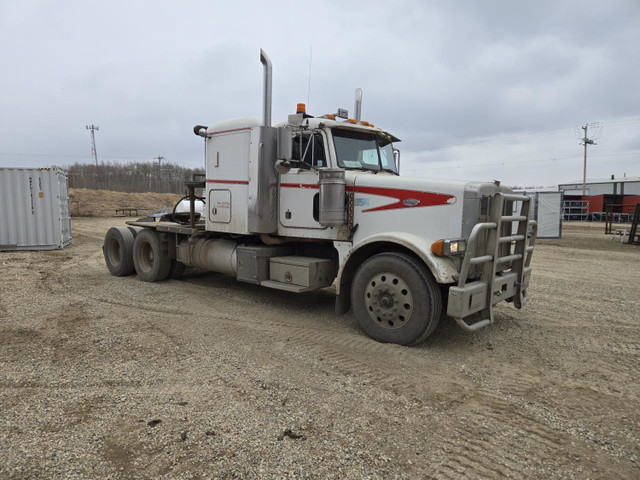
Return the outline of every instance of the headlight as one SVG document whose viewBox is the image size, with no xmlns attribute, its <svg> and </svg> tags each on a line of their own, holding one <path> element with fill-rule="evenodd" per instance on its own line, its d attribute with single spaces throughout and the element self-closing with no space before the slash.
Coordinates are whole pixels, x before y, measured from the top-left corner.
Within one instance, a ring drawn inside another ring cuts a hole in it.
<svg viewBox="0 0 640 480">
<path fill-rule="evenodd" d="M 466 250 L 466 240 L 462 239 L 442 239 L 437 241 L 432 244 L 431 249 L 434 254 L 438 256 L 444 256 L 463 255 Z"/>
</svg>

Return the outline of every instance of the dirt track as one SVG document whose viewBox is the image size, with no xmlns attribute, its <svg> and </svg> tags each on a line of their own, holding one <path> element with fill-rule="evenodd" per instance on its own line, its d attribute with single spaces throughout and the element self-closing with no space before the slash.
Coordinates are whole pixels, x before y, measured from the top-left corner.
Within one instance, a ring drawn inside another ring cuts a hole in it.
<svg viewBox="0 0 640 480">
<path fill-rule="evenodd" d="M 110 277 L 102 259 L 101 244 L 107 227 L 124 223 L 123 219 L 73 219 L 73 245 L 59 252 L 0 252 L 0 478 L 395 478 L 640 479 L 640 301 L 638 296 L 640 247 L 609 242 L 601 225 L 564 224 L 564 239 L 540 241 L 534 256 L 530 303 L 520 312 L 507 305 L 498 306 L 495 324 L 475 334 L 463 333 L 452 321 L 443 321 L 434 335 L 419 347 L 410 348 L 374 343 L 360 332 L 351 314 L 335 317 L 331 290 L 298 296 L 239 283 L 221 275 L 189 275 L 184 280 L 147 284 L 134 277 Z"/>
</svg>

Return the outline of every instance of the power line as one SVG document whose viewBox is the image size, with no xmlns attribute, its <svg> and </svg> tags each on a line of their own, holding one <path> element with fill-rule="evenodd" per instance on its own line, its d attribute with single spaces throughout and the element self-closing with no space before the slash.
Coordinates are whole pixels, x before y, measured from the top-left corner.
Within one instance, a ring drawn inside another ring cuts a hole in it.
<svg viewBox="0 0 640 480">
<path fill-rule="evenodd" d="M 551 162 L 567 160 L 574 160 L 580 158 L 579 156 L 566 156 L 564 157 L 558 157 L 543 159 L 512 161 L 485 163 L 477 163 L 447 164 L 442 166 L 410 169 L 406 169 L 402 172 L 414 172 L 447 169 L 473 167 L 498 166 L 505 166 L 540 163 L 545 162 Z M 591 157 L 611 157 L 640 155 L 640 151 L 629 152 L 592 154 Z"/>
<path fill-rule="evenodd" d="M 510 136 L 500 136 L 500 135 L 489 138 L 483 138 L 472 141 L 461 143 L 450 143 L 437 148 L 439 150 L 450 148 L 461 147 L 494 142 L 509 141 L 534 137 L 550 135 L 570 131 L 571 127 L 566 127 L 557 129 L 526 134 L 518 134 Z M 617 121 L 613 121 L 597 122 L 600 127 L 605 126 L 609 127 L 640 123 L 640 117 L 631 117 L 628 119 Z"/>
<path fill-rule="evenodd" d="M 411 172 L 458 168 L 474 167 L 497 166 L 506 166 L 546 162 L 554 162 L 560 160 L 567 160 L 579 158 L 579 157 L 572 156 L 570 157 L 558 157 L 550 159 L 525 160 L 523 161 L 511 161 L 487 163 L 470 163 L 453 165 L 449 164 L 437 167 L 433 167 L 416 169 L 407 169 L 403 172 Z"/>
<path fill-rule="evenodd" d="M 618 126 L 631 124 L 635 124 L 640 123 L 640 118 L 638 117 L 630 117 L 629 119 L 616 121 L 608 121 L 600 122 L 604 125 L 608 127 L 614 126 Z"/>
<path fill-rule="evenodd" d="M 0 152 L 0 156 L 15 156 L 38 157 L 43 157 L 66 158 L 81 158 L 85 159 L 87 155 L 66 154 L 44 153 L 28 153 L 6 152 Z M 150 157 L 150 153 L 146 155 L 136 156 L 103 156 L 103 161 L 107 160 L 118 160 L 116 159 L 127 160 L 147 159 Z"/>
<path fill-rule="evenodd" d="M 559 129 L 535 133 L 509 136 L 499 136 L 488 138 L 479 139 L 474 141 L 467 142 L 461 143 L 451 143 L 437 148 L 437 150 L 475 145 L 480 144 L 495 142 L 516 140 L 533 137 L 550 135 L 555 134 L 561 132 L 565 132 L 571 130 L 568 128 Z"/>
</svg>

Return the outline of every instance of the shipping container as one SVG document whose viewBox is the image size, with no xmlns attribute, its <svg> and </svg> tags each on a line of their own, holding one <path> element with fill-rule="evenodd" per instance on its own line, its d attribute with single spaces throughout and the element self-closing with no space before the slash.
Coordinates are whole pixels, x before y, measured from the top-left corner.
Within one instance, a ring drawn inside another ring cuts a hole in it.
<svg viewBox="0 0 640 480">
<path fill-rule="evenodd" d="M 561 238 L 562 234 L 562 215 L 563 193 L 558 191 L 518 191 L 518 193 L 524 193 L 532 199 L 530 210 L 532 218 L 538 222 L 537 238 Z"/>
<path fill-rule="evenodd" d="M 61 249 L 71 243 L 71 229 L 67 173 L 59 168 L 0 168 L 0 250 L 38 250 Z"/>
</svg>

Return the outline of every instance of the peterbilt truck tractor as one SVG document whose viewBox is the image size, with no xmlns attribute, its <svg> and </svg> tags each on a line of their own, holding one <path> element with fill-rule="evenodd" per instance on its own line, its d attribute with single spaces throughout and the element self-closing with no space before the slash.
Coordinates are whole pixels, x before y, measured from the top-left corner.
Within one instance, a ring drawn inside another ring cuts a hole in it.
<svg viewBox="0 0 640 480">
<path fill-rule="evenodd" d="M 102 249 L 109 272 L 119 277 L 136 273 L 141 280 L 152 282 L 179 277 L 187 266 L 230 275 L 239 281 L 300 294 L 333 286 L 336 294 L 335 307 L 337 315 L 352 310 L 363 332 L 376 341 L 412 346 L 426 339 L 446 315 L 467 331 L 475 331 L 494 322 L 493 305 L 506 300 L 519 310 L 527 301 L 537 224 L 529 218 L 529 198 L 495 182 L 438 180 L 400 176 L 400 153 L 395 146 L 400 140 L 396 136 L 361 119 L 362 91 L 357 89 L 353 119 L 343 109 L 316 117 L 308 114 L 303 103 L 282 123 L 271 125 L 272 63 L 262 49 L 259 56 L 264 68 L 263 118 L 239 118 L 193 128 L 196 135 L 205 139 L 205 178 L 187 183 L 189 212 L 171 212 L 155 222 L 144 218 L 107 231 Z M 205 205 L 198 214 L 195 204 Z"/>
</svg>

